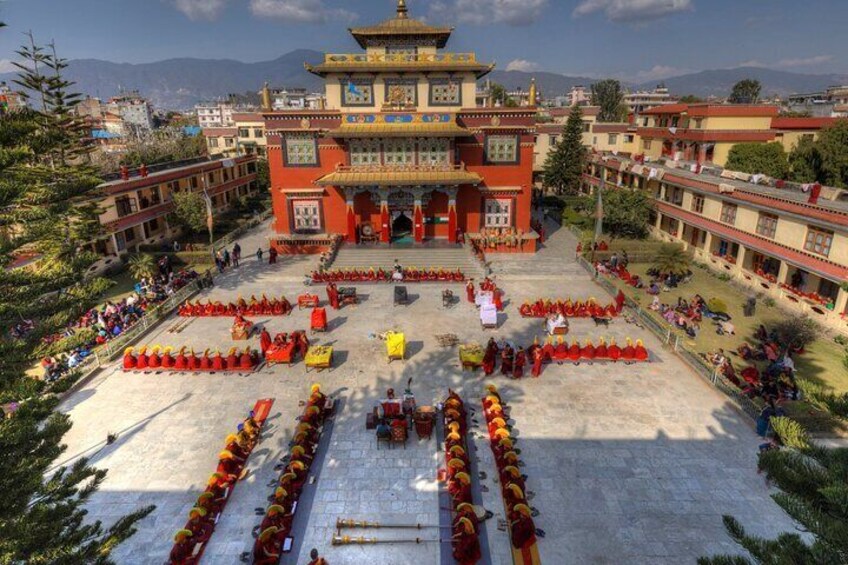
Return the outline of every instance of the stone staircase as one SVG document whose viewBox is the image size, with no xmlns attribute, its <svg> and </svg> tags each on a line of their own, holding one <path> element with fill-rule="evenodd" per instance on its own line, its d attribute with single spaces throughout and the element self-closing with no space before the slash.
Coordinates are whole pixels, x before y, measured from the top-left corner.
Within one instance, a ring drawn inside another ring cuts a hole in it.
<svg viewBox="0 0 848 565">
<path fill-rule="evenodd" d="M 396 259 L 405 267 L 430 268 L 453 270 L 459 269 L 468 277 L 478 278 L 483 276 L 483 269 L 467 248 L 462 246 L 440 247 L 394 247 L 358 246 L 343 244 L 330 268 L 335 269 L 347 269 L 351 268 L 366 269 L 373 267 L 388 270 L 392 268 Z"/>
</svg>

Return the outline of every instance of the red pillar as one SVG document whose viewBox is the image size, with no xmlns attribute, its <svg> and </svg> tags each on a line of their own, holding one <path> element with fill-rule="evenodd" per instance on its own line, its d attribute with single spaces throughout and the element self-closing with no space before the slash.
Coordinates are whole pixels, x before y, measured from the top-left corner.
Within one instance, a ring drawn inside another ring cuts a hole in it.
<svg viewBox="0 0 848 565">
<path fill-rule="evenodd" d="M 416 200 L 414 206 L 413 222 L 414 234 L 415 243 L 419 243 L 423 242 L 424 236 L 423 214 L 420 201 Z"/>
<path fill-rule="evenodd" d="M 457 243 L 457 223 L 456 206 L 455 201 L 451 200 L 448 206 L 448 241 L 451 243 Z"/>
<path fill-rule="evenodd" d="M 347 201 L 347 242 L 355 244 L 356 242 L 356 219 L 354 211 L 354 206 L 352 201 Z"/>
<path fill-rule="evenodd" d="M 390 243 L 390 227 L 388 203 L 387 201 L 381 201 L 381 223 L 380 238 L 382 243 Z"/>
</svg>

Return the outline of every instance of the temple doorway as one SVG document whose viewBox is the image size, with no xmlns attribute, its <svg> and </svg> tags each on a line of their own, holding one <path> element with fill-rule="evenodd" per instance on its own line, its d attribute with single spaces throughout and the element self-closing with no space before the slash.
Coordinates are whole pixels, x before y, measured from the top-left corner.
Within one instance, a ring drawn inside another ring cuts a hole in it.
<svg viewBox="0 0 848 565">
<path fill-rule="evenodd" d="M 404 210 L 393 213 L 393 220 L 391 226 L 392 241 L 411 239 L 412 237 L 413 222 L 410 216 L 410 212 Z"/>
</svg>

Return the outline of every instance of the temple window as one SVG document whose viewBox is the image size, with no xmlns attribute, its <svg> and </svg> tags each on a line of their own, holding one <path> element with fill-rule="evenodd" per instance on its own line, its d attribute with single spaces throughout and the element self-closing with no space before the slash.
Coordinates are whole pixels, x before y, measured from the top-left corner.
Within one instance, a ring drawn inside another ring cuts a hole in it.
<svg viewBox="0 0 848 565">
<path fill-rule="evenodd" d="M 409 139 L 387 139 L 384 144 L 384 161 L 386 166 L 409 166 L 414 165 L 414 156 L 415 150 L 413 141 Z"/>
<path fill-rule="evenodd" d="M 374 91 L 373 83 L 369 80 L 350 80 L 342 80 L 341 84 L 343 96 L 343 105 L 348 106 L 373 106 L 374 102 L 373 89 Z"/>
<path fill-rule="evenodd" d="M 440 138 L 424 138 L 419 141 L 419 164 L 426 165 L 447 165 L 450 161 L 449 157 L 450 143 L 448 139 Z"/>
<path fill-rule="evenodd" d="M 727 203 L 723 203 L 720 215 L 720 221 L 726 224 L 735 225 L 736 217 L 738 208 L 736 204 Z"/>
<path fill-rule="evenodd" d="M 386 51 L 387 55 L 402 56 L 410 56 L 409 60 L 414 60 L 415 56 L 416 56 L 418 51 L 417 46 L 411 45 L 393 45 L 391 46 L 387 46 Z"/>
<path fill-rule="evenodd" d="M 462 104 L 462 91 L 460 81 L 452 79 L 445 79 L 441 80 L 430 80 L 430 105 L 437 106 L 458 106 Z"/>
<path fill-rule="evenodd" d="M 485 214 L 484 219 L 485 227 L 490 228 L 499 228 L 510 227 L 512 224 L 512 200 L 508 199 L 487 199 L 485 202 Z"/>
<path fill-rule="evenodd" d="M 518 163 L 518 137 L 511 135 L 493 135 L 486 138 L 486 160 L 491 163 Z"/>
<path fill-rule="evenodd" d="M 310 166 L 318 164 L 316 140 L 313 136 L 304 135 L 306 136 L 290 136 L 286 138 L 286 166 Z"/>
<path fill-rule="evenodd" d="M 417 106 L 418 102 L 418 89 L 416 80 L 392 79 L 385 79 L 385 91 L 384 102 L 396 106 Z"/>
<path fill-rule="evenodd" d="M 321 229 L 320 208 L 320 202 L 317 200 L 297 200 L 292 202 L 292 207 L 294 223 L 294 229 L 297 231 L 318 231 Z"/>
<path fill-rule="evenodd" d="M 380 165 L 380 145 L 378 140 L 366 139 L 355 139 L 350 141 L 350 166 L 376 166 Z"/>
</svg>

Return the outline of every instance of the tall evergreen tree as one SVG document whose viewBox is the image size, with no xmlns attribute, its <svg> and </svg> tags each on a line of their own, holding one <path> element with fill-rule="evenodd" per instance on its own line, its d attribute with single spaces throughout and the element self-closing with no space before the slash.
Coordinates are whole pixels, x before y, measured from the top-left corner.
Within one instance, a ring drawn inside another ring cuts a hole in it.
<svg viewBox="0 0 848 565">
<path fill-rule="evenodd" d="M 37 45 L 30 35 L 30 43 L 18 51 L 23 61 L 17 83 L 31 92 L 33 109 L 12 112 L 0 117 L 0 227 L 5 237 L 0 240 L 0 262 L 5 266 L 24 253 L 37 258 L 30 269 L 0 270 L 0 327 L 8 328 L 25 319 L 34 321 L 34 329 L 16 339 L 0 339 L 0 403 L 19 401 L 20 407 L 11 418 L 0 419 L 0 490 L 4 499 L 0 507 L 0 563 L 67 564 L 110 563 L 109 554 L 116 545 L 134 533 L 134 524 L 153 510 L 145 507 L 105 528 L 98 521 L 87 521 L 84 505 L 105 478 L 105 472 L 90 467 L 86 459 L 79 459 L 69 468 L 51 468 L 66 448 L 60 441 L 70 427 L 69 417 L 55 411 L 57 400 L 50 392 L 59 392 L 68 380 L 52 386 L 24 374 L 47 352 L 41 338 L 58 333 L 108 285 L 103 279 L 85 279 L 85 273 L 97 257 L 85 247 L 96 237 L 99 224 L 93 199 L 99 180 L 85 163 L 87 151 L 79 124 L 71 113 L 79 97 L 68 90 L 72 85 L 62 77 L 66 62 L 49 49 Z"/>
<path fill-rule="evenodd" d="M 566 194 L 570 195 L 577 194 L 585 165 L 587 150 L 582 141 L 583 127 L 582 112 L 578 106 L 574 106 L 571 111 L 564 127 L 562 137 L 548 155 L 544 164 L 542 176 L 543 182 L 546 187 L 561 195 Z"/>
<path fill-rule="evenodd" d="M 623 122 L 627 116 L 627 108 L 624 102 L 624 93 L 620 81 L 613 79 L 605 79 L 591 85 L 591 94 L 592 104 L 600 107 L 597 119 L 598 122 Z"/>
</svg>

